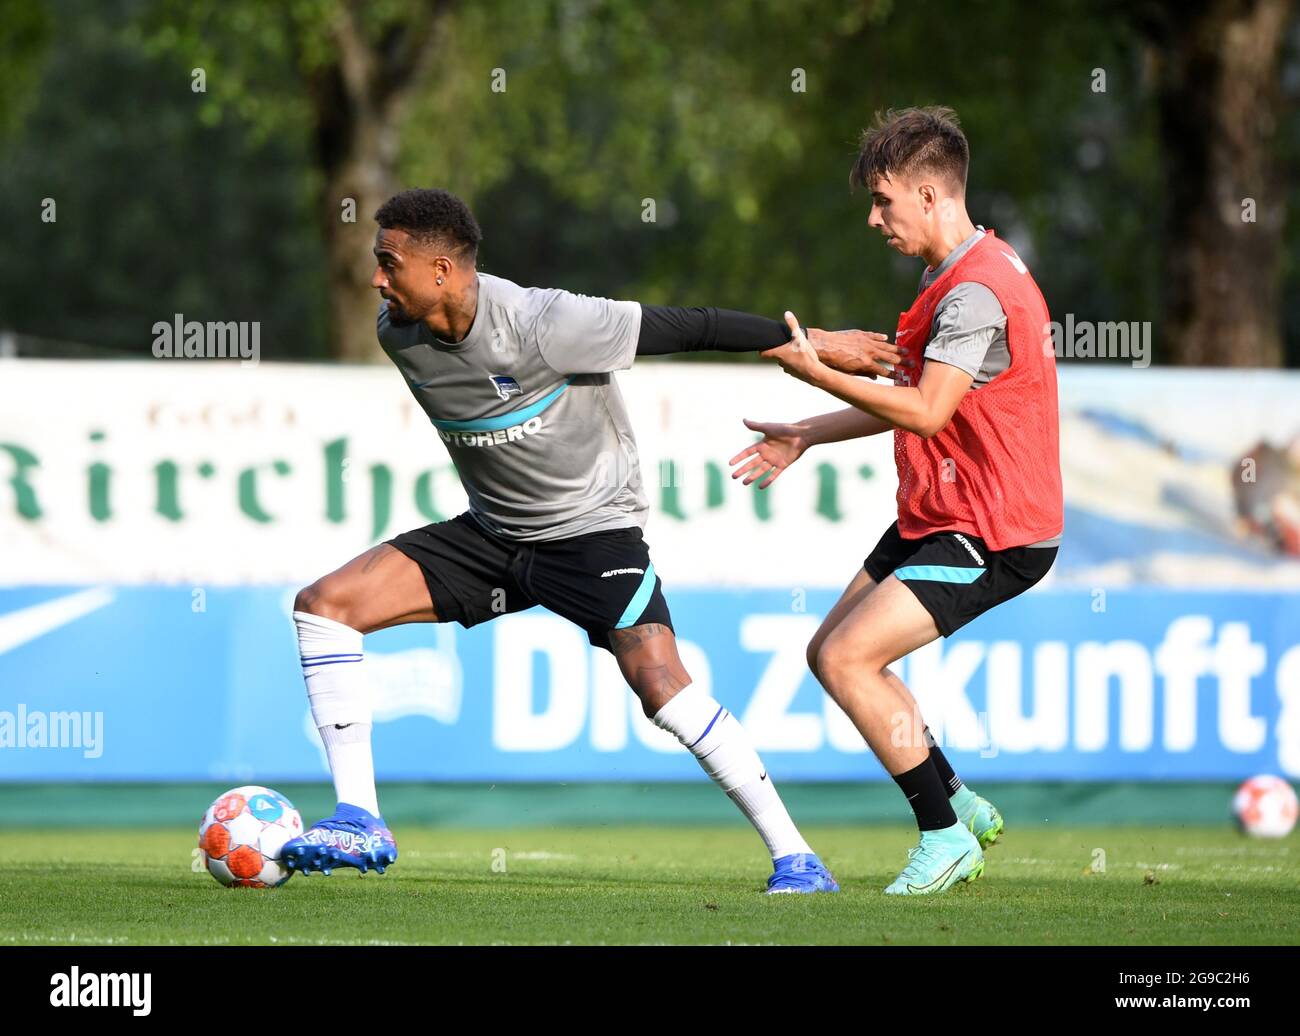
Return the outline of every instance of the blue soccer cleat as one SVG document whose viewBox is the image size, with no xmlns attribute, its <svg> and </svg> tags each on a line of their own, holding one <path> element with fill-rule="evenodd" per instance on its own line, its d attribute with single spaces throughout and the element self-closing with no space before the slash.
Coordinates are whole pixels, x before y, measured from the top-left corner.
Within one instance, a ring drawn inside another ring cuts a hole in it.
<svg viewBox="0 0 1300 1036">
<path fill-rule="evenodd" d="M 281 851 L 282 861 L 288 869 L 306 874 L 317 869 L 327 876 L 338 866 L 354 867 L 364 874 L 371 868 L 382 874 L 397 858 L 397 845 L 382 819 L 357 806 L 340 802 L 333 816 L 316 823 L 302 835 L 285 843 Z"/>
<path fill-rule="evenodd" d="M 838 892 L 839 886 L 830 871 L 826 868 L 815 854 L 798 853 L 784 856 L 774 861 L 774 873 L 768 878 L 766 894 Z"/>
<path fill-rule="evenodd" d="M 922 832 L 919 844 L 908 851 L 909 862 L 900 874 L 884 891 L 891 895 L 922 895 L 943 892 L 957 883 L 974 881 L 983 874 L 985 863 L 978 839 L 959 821 L 947 828 Z"/>
<path fill-rule="evenodd" d="M 1004 821 L 1000 813 L 991 803 L 964 785 L 950 800 L 958 819 L 978 840 L 982 849 L 986 849 L 999 839 L 1005 829 Z"/>
</svg>

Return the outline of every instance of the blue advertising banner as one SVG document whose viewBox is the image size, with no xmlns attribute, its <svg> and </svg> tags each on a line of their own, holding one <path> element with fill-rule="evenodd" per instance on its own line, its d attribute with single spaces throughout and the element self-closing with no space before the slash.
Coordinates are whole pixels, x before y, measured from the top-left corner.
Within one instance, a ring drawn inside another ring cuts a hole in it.
<svg viewBox="0 0 1300 1036">
<path fill-rule="evenodd" d="M 931 728 L 957 767 L 977 779 L 1233 779 L 1262 771 L 1300 777 L 1300 594 L 1292 591 L 1195 592 L 1154 589 L 1037 590 L 1001 606 L 952 637 L 916 652 L 893 667 L 915 692 Z M 234 783 L 326 778 L 328 773 L 306 702 L 291 619 L 292 588 L 203 589 L 107 586 L 0 588 L 0 780 L 224 779 Z M 409 626 L 368 636 L 366 664 L 374 690 L 376 764 L 381 779 L 480 780 L 697 780 L 699 768 L 677 742 L 647 721 L 607 652 L 593 650 L 580 630 L 538 608 L 467 631 L 455 626 Z M 685 663 L 694 678 L 741 718 L 776 779 L 883 779 L 857 732 L 807 673 L 803 648 L 837 595 L 829 590 L 686 590 L 669 592 Z"/>
</svg>

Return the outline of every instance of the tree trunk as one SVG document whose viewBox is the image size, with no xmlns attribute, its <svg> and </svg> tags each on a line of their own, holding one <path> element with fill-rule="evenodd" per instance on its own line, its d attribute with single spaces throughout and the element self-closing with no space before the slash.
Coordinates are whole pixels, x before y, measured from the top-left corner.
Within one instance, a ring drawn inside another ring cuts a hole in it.
<svg viewBox="0 0 1300 1036">
<path fill-rule="evenodd" d="M 373 362 L 383 357 L 376 338 L 375 322 L 379 298 L 369 281 L 375 265 L 372 251 L 376 227 L 371 217 L 380 204 L 395 192 L 395 155 L 387 154 L 377 138 L 393 135 L 378 127 L 371 116 L 363 116 L 357 123 L 345 160 L 323 170 L 325 177 L 323 208 L 328 265 L 331 356 L 344 361 Z"/>
<path fill-rule="evenodd" d="M 1188 365 L 1277 367 L 1282 359 L 1280 292 L 1282 235 L 1285 219 L 1285 192 L 1275 160 L 1280 99 L 1279 66 L 1293 0 L 1177 0 L 1139 5 L 1132 13 L 1151 42 L 1167 195 L 1163 319 L 1156 331 L 1170 362 Z"/>
<path fill-rule="evenodd" d="M 374 330 L 379 298 L 369 281 L 373 272 L 374 212 L 395 190 L 400 128 L 405 102 L 430 63 L 449 3 L 430 2 L 420 21 L 388 28 L 377 42 L 370 41 L 360 23 L 359 4 L 345 0 L 333 32 L 339 60 L 316 71 L 307 82 L 315 114 L 317 160 L 323 177 L 321 215 L 328 262 L 331 319 L 330 344 L 332 357 L 343 361 L 374 362 L 383 358 Z"/>
</svg>

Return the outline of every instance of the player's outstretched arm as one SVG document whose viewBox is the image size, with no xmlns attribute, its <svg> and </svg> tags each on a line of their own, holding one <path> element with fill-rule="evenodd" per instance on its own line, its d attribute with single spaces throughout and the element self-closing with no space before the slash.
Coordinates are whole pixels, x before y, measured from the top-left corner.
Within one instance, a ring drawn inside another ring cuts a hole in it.
<svg viewBox="0 0 1300 1036">
<path fill-rule="evenodd" d="M 763 352 L 763 357 L 777 360 L 786 372 L 828 392 L 853 406 L 898 428 L 929 438 L 946 426 L 966 392 L 972 387 L 973 377 L 961 368 L 942 362 L 927 363 L 918 386 L 888 386 L 880 385 L 833 370 L 821 362 L 792 313 L 786 312 L 786 320 L 793 336 L 788 344 Z"/>
<path fill-rule="evenodd" d="M 699 351 L 760 352 L 789 342 L 791 333 L 786 323 L 746 313 L 711 307 L 664 307 L 584 296 L 557 289 L 545 289 L 546 304 L 534 330 L 536 346 L 545 362 L 560 374 L 600 373 L 628 369 L 635 357 Z M 907 361 L 883 334 L 853 330 L 836 332 L 808 329 L 815 344 L 826 352 L 825 361 L 836 369 L 857 373 L 888 374 L 887 365 Z"/>
<path fill-rule="evenodd" d="M 638 356 L 664 355 L 679 352 L 715 351 L 722 352 L 757 352 L 790 342 L 790 330 L 784 323 L 748 313 L 712 307 L 667 307 L 642 304 L 641 323 L 636 352 Z M 855 330 L 832 332 L 810 327 L 806 333 L 821 353 L 824 349 L 823 362 L 844 372 L 889 375 L 889 365 L 906 361 L 884 334 Z"/>
<path fill-rule="evenodd" d="M 809 418 L 797 423 L 781 423 L 759 422 L 743 419 L 746 427 L 765 436 L 762 440 L 748 447 L 730 459 L 728 463 L 733 467 L 731 478 L 743 478 L 746 486 L 761 478 L 759 489 L 766 489 L 811 446 L 869 436 L 892 429 L 888 423 L 853 407 Z"/>
<path fill-rule="evenodd" d="M 743 419 L 746 427 L 763 435 L 763 439 L 743 450 L 728 461 L 733 468 L 731 479 L 743 478 L 746 486 L 761 478 L 759 489 L 766 489 L 812 445 L 809 435 L 810 429 L 806 424 L 798 423 L 791 424 L 759 422 Z"/>
</svg>

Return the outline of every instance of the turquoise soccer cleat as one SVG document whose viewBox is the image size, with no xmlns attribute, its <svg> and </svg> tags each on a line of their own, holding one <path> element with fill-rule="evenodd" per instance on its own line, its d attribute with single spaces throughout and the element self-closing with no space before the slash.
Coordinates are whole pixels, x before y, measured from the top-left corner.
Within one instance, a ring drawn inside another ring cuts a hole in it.
<svg viewBox="0 0 1300 1036">
<path fill-rule="evenodd" d="M 984 871 L 984 855 L 976 837 L 960 821 L 948 828 L 922 832 L 919 844 L 908 851 L 909 862 L 900 874 L 884 891 L 891 895 L 923 895 L 943 892 L 957 883 L 975 881 Z"/>
<path fill-rule="evenodd" d="M 381 874 L 397 859 L 397 845 L 382 819 L 357 806 L 340 802 L 333 816 L 316 823 L 301 836 L 286 842 L 281 851 L 282 861 L 288 869 L 306 874 L 316 869 L 328 877 L 334 867 L 347 866 L 356 868 L 363 874 L 372 869 Z"/>
<path fill-rule="evenodd" d="M 830 871 L 824 866 L 816 855 L 799 853 L 781 857 L 774 861 L 774 872 L 768 879 L 766 894 L 781 894 L 786 893 L 807 894 L 823 892 L 839 892 L 839 886 Z"/>
<path fill-rule="evenodd" d="M 964 786 L 950 798 L 950 802 L 961 824 L 976 837 L 982 849 L 986 849 L 994 843 L 1004 831 L 1004 821 L 998 810 L 987 800 L 973 792 L 970 788 Z"/>
</svg>

